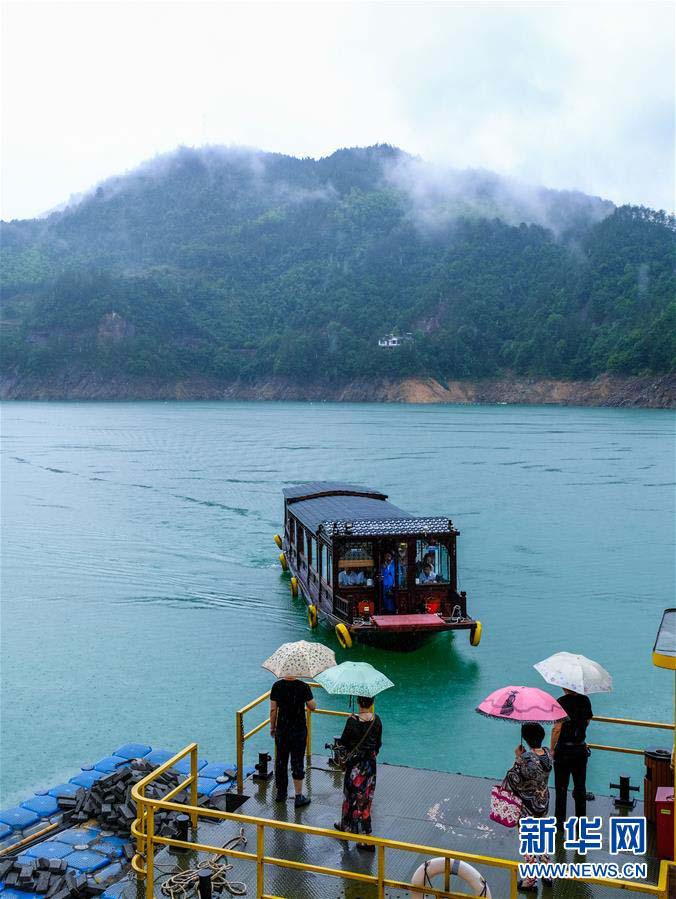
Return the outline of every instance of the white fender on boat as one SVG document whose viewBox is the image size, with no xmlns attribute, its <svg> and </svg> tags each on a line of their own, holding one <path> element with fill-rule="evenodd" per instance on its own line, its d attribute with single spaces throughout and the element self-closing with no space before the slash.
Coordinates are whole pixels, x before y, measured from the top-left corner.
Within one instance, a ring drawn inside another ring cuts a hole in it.
<svg viewBox="0 0 676 899">
<path fill-rule="evenodd" d="M 487 883 L 479 871 L 464 861 L 450 859 L 450 873 L 460 877 L 473 891 L 470 895 L 492 899 L 490 890 Z M 439 857 L 430 860 L 421 865 L 416 871 L 411 881 L 414 886 L 432 886 L 431 879 L 436 876 L 444 874 L 446 859 Z M 411 890 L 409 894 L 412 897 L 424 897 L 424 891 Z"/>
</svg>

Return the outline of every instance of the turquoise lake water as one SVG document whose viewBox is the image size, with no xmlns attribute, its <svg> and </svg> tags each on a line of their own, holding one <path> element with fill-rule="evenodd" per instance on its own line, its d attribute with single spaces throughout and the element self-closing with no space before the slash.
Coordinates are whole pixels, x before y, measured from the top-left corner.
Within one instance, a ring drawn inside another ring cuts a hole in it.
<svg viewBox="0 0 676 899">
<path fill-rule="evenodd" d="M 341 658 L 369 659 L 398 685 L 377 701 L 385 728 L 382 760 L 482 775 L 501 775 L 511 762 L 518 730 L 476 715 L 473 708 L 492 690 L 507 683 L 544 685 L 531 665 L 558 650 L 579 651 L 600 661 L 615 677 L 615 692 L 593 699 L 596 713 L 668 721 L 673 713 L 672 679 L 651 665 L 651 650 L 663 607 L 674 605 L 674 414 L 664 411 L 542 407 L 257 403 L 11 403 L 3 405 L 2 505 L 2 805 L 63 780 L 130 739 L 176 750 L 195 739 L 208 759 L 234 759 L 234 709 L 270 687 L 271 677 L 259 665 L 283 641 L 307 638 L 327 641 Z M 303 603 L 291 600 L 271 536 L 281 528 L 281 487 L 301 480 L 338 478 L 382 488 L 396 504 L 417 514 L 448 514 L 459 529 L 459 571 L 472 613 L 484 623 L 481 647 L 471 649 L 466 635 L 443 635 L 410 655 L 357 647 L 348 654 L 339 649 L 330 630 L 308 633 Z M 608 782 L 625 769 L 642 778 L 641 765 L 625 756 L 595 752 L 590 763 L 591 788 L 608 793 Z M 669 745 L 669 735 L 596 724 L 589 735 L 594 742 L 630 745 Z M 317 748 L 337 729 L 326 717 L 314 725 Z M 271 745 L 263 732 L 250 745 L 253 752 Z M 344 708 L 342 700 L 321 698 L 325 706 Z"/>
</svg>

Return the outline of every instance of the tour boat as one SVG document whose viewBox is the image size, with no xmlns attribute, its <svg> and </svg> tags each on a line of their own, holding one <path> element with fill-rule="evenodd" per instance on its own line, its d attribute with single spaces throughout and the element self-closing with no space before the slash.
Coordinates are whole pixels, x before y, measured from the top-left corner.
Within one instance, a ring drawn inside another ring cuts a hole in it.
<svg viewBox="0 0 676 899">
<path fill-rule="evenodd" d="M 302 596 L 307 605 L 309 626 L 316 627 L 320 619 L 332 626 L 341 645 L 348 649 L 355 639 L 402 649 L 415 648 L 434 634 L 467 629 L 472 646 L 480 644 L 482 623 L 468 615 L 466 592 L 458 591 L 456 543 L 459 532 L 448 517 L 416 517 L 390 503 L 386 494 L 375 489 L 338 482 L 308 482 L 284 489 L 284 536 L 276 535 L 282 569 L 290 572 L 291 595 Z"/>
</svg>

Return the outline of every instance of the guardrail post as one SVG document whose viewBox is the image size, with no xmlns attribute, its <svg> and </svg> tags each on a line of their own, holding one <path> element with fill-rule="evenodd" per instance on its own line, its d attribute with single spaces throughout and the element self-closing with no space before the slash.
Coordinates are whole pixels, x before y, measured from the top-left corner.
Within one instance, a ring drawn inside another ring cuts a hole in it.
<svg viewBox="0 0 676 899">
<path fill-rule="evenodd" d="M 444 889 L 446 892 L 450 892 L 450 887 L 451 865 L 450 858 L 447 857 L 445 860 L 444 869 Z"/>
<path fill-rule="evenodd" d="M 257 846 L 256 853 L 257 875 L 257 888 L 256 895 L 257 899 L 265 894 L 265 886 L 264 881 L 265 877 L 264 862 L 265 849 L 264 844 L 264 825 L 260 824 L 257 827 Z"/>
<path fill-rule="evenodd" d="M 378 899 L 384 899 L 385 895 L 385 849 L 384 845 L 377 845 L 377 852 L 378 855 L 377 860 L 378 871 L 377 875 L 378 879 L 377 885 L 378 893 Z"/>
<path fill-rule="evenodd" d="M 198 804 L 198 787 L 197 783 L 198 773 L 198 750 L 197 745 L 194 745 L 190 752 L 190 766 L 191 776 L 190 785 L 190 804 L 192 808 L 196 808 Z M 191 818 L 193 827 L 196 828 L 198 823 L 198 816 L 196 811 L 192 811 Z"/>
<path fill-rule="evenodd" d="M 518 899 L 518 882 L 517 869 L 511 867 L 510 872 L 510 899 Z"/>
<path fill-rule="evenodd" d="M 146 811 L 146 899 L 154 899 L 154 807 L 150 804 Z"/>
<path fill-rule="evenodd" d="M 143 855 L 145 848 L 145 841 L 142 835 L 145 831 L 145 821 L 146 811 L 144 802 L 137 802 L 137 816 L 138 832 L 136 844 L 137 853 L 139 856 Z M 144 792 L 142 789 L 139 794 L 144 798 Z"/>
<path fill-rule="evenodd" d="M 243 715 L 240 711 L 236 711 L 236 737 L 237 759 L 237 783 L 238 793 L 243 794 L 243 778 L 244 734 Z"/>
</svg>

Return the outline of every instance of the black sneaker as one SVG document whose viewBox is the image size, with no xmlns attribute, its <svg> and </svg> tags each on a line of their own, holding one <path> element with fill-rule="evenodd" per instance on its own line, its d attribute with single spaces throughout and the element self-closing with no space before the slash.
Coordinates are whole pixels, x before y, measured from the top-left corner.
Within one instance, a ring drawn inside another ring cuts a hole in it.
<svg viewBox="0 0 676 899">
<path fill-rule="evenodd" d="M 296 808 L 300 808 L 309 805 L 311 801 L 309 797 L 308 797 L 303 794 L 300 794 L 295 796 L 294 804 Z"/>
<path fill-rule="evenodd" d="M 287 796 L 284 792 L 284 794 L 278 792 L 275 797 L 275 801 L 278 802 L 286 802 L 287 800 Z"/>
</svg>

